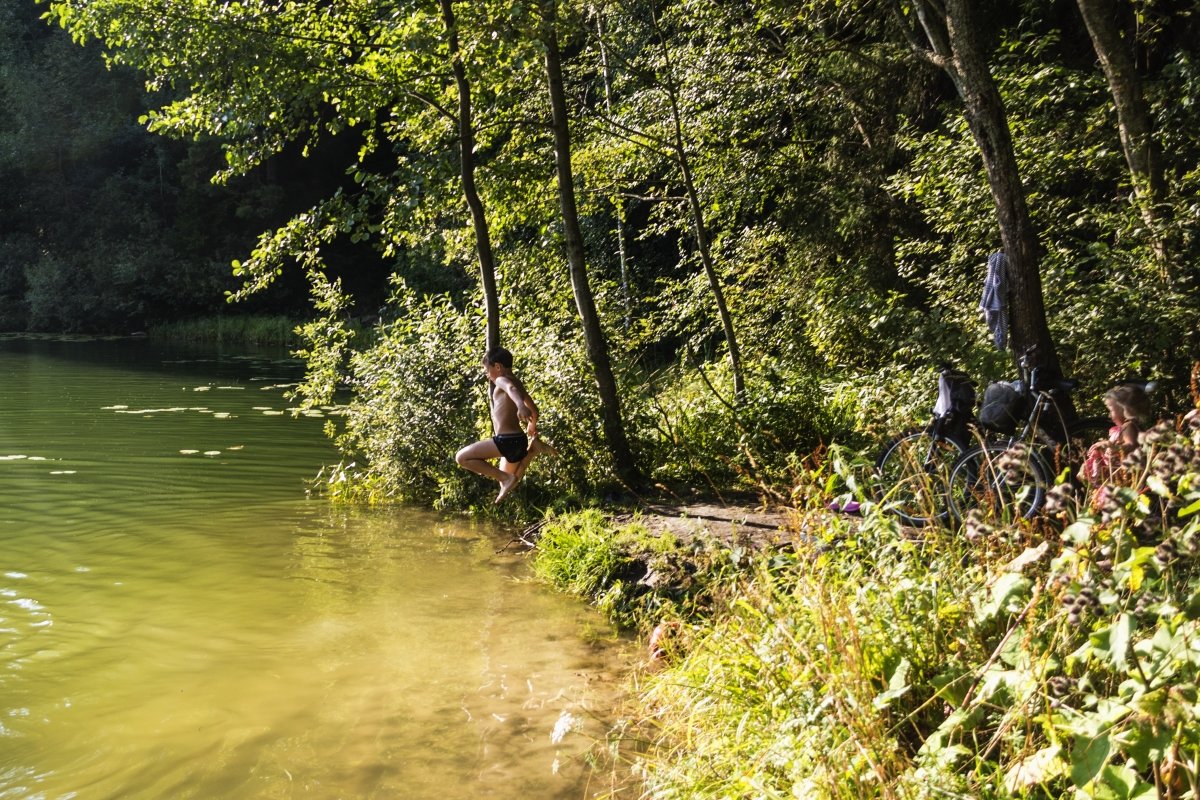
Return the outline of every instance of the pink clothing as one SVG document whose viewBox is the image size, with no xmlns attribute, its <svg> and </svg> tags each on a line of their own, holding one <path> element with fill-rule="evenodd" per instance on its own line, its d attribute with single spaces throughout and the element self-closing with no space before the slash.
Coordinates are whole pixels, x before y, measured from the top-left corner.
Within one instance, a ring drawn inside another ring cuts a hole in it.
<svg viewBox="0 0 1200 800">
<path fill-rule="evenodd" d="M 1105 441 L 1097 442 L 1090 447 L 1080 472 L 1080 477 L 1097 488 L 1092 497 L 1092 508 L 1100 508 L 1105 504 L 1112 484 L 1119 484 L 1127 482 L 1127 475 L 1122 469 L 1120 460 L 1127 447 L 1123 442 L 1124 436 L 1127 426 L 1135 425 L 1131 420 L 1120 424 L 1114 424 L 1109 430 L 1109 438 Z M 1136 425 L 1133 429 L 1136 435 Z M 1117 459 L 1114 464 L 1114 455 Z"/>
</svg>

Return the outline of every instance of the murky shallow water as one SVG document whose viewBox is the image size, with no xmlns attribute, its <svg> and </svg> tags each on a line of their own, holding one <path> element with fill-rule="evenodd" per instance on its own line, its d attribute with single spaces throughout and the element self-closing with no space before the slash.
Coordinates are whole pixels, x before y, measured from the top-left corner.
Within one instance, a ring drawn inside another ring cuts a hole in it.
<svg viewBox="0 0 1200 800">
<path fill-rule="evenodd" d="M 414 511 L 346 510 L 305 495 L 305 480 L 335 456 L 319 430 L 323 420 L 276 414 L 287 407 L 279 386 L 296 374 L 290 362 L 175 359 L 142 343 L 3 341 L 0 354 L 0 798 L 574 798 L 587 796 L 589 777 L 579 758 L 590 740 L 580 733 L 552 743 L 550 734 L 563 711 L 582 718 L 607 707 L 619 689 L 619 644 L 593 611 L 529 581 L 522 557 L 496 552 L 508 538 L 494 529 Z"/>
</svg>

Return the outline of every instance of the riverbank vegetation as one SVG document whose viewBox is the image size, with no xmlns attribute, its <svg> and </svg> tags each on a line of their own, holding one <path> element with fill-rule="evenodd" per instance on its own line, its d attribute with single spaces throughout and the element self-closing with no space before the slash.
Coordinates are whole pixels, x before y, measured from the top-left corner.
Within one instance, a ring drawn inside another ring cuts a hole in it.
<svg viewBox="0 0 1200 800">
<path fill-rule="evenodd" d="M 487 345 L 506 343 L 543 409 L 543 427 L 565 456 L 537 463 L 519 500 L 532 507 L 670 488 L 749 488 L 784 498 L 792 462 L 824 442 L 862 443 L 925 415 L 933 364 L 952 360 L 981 380 L 1012 376 L 1011 354 L 997 351 L 977 312 L 986 255 L 1003 248 L 1010 258 L 1010 353 L 1033 347 L 1036 364 L 1083 379 L 1077 402 L 1087 412 L 1108 382 L 1132 374 L 1163 379 L 1168 406 L 1178 407 L 1200 320 L 1196 275 L 1200 194 L 1197 88 L 1196 16 L 1178 2 L 806 3 L 794 8 L 738 2 L 399 6 L 374 0 L 344 4 L 122 0 L 40 6 L 85 48 L 72 49 L 25 6 L 5 7 L 2 93 L 21 110 L 2 121 L 5 222 L 1 247 L 8 326 L 130 329 L 194 315 L 228 291 L 251 311 L 309 318 L 300 348 L 311 366 L 303 398 L 321 405 L 340 387 L 352 389 L 337 484 L 347 497 L 412 501 L 452 508 L 489 506 L 490 487 L 459 470 L 448 455 L 488 427 L 477 358 Z M 106 108 L 103 124 L 66 113 L 83 107 Z M 122 100 L 86 105 L 69 87 Z M 80 79 L 53 81 L 67 63 Z M 96 77 L 101 52 L 113 71 Z"/>
<path fill-rule="evenodd" d="M 184 343 L 208 343 L 214 345 L 292 347 L 298 345 L 300 323 L 285 316 L 241 315 L 219 316 L 170 321 L 152 325 L 147 332 L 148 336 L 156 341 Z"/>
<path fill-rule="evenodd" d="M 650 544 L 638 524 L 615 525 L 592 512 L 552 520 L 544 527 L 536 563 L 555 584 L 590 598 L 618 621 L 662 634 L 654 667 L 639 682 L 634 713 L 613 732 L 617 774 L 632 768 L 644 781 L 644 797 L 970 798 L 1187 798 L 1200 790 L 1200 733 L 1195 725 L 1200 675 L 1200 423 L 1199 419 L 1177 433 L 1169 423 L 1155 428 L 1125 460 L 1134 480 L 1098 504 L 1063 482 L 1054 491 L 1048 518 L 1015 525 L 973 514 L 962 528 L 905 529 L 874 505 L 861 518 L 801 516 L 805 530 L 788 549 L 747 554 L 736 546 L 707 550 L 703 560 L 669 539 Z"/>
</svg>

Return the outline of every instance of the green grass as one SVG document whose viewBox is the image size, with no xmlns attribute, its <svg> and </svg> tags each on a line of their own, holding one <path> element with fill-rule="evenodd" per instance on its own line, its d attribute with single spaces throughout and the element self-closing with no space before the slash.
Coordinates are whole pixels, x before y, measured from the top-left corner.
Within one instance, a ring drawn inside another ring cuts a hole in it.
<svg viewBox="0 0 1200 800">
<path fill-rule="evenodd" d="M 790 556 L 760 556 L 719 614 L 693 624 L 684 637 L 691 642 L 680 660 L 644 681 L 639 697 L 646 735 L 656 744 L 640 762 L 648 797 L 860 798 L 909 796 L 901 787 L 911 779 L 916 730 L 932 727 L 942 706 L 928 690 L 946 652 L 969 646 L 970 658 L 982 659 L 982 647 L 953 638 L 963 613 L 960 599 L 979 591 L 983 571 L 961 569 L 960 549 L 950 537 L 920 544 L 901 541 L 886 519 L 878 518 L 852 535 L 842 522 L 824 530 L 822 545 Z M 922 778 L 953 796 L 964 781 Z"/>
<path fill-rule="evenodd" d="M 618 626 L 645 632 L 660 622 L 691 619 L 708 615 L 739 569 L 736 555 L 711 543 L 684 544 L 671 534 L 653 535 L 638 518 L 616 525 L 599 510 L 592 509 L 558 516 L 551 515 L 543 522 L 533 564 L 537 574 L 558 588 L 591 600 Z"/>
</svg>

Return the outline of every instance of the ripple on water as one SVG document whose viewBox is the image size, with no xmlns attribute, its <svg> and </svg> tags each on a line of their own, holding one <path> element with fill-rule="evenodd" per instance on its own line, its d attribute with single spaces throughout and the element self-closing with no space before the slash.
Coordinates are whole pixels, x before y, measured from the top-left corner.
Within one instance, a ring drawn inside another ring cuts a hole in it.
<svg viewBox="0 0 1200 800">
<path fill-rule="evenodd" d="M 306 481 L 336 457 L 320 432 L 323 420 L 283 411 L 292 377 L 259 361 L 232 368 L 214 359 L 130 365 L 126 354 L 107 362 L 96 351 L 12 352 L 0 341 L 0 367 L 13 377 L 0 402 L 9 438 L 0 457 L 0 508 L 4 508 L 5 571 L 0 574 L 0 752 L 0 797 L 231 798 L 529 798 L 582 797 L 583 776 L 570 756 L 588 746 L 582 735 L 551 742 L 553 727 L 565 710 L 588 720 L 620 682 L 610 674 L 616 645 L 581 641 L 584 629 L 606 630 L 590 610 L 524 580 L 525 563 L 494 551 L 508 538 L 471 523 L 410 511 L 350 511 L 305 498 Z"/>
</svg>

